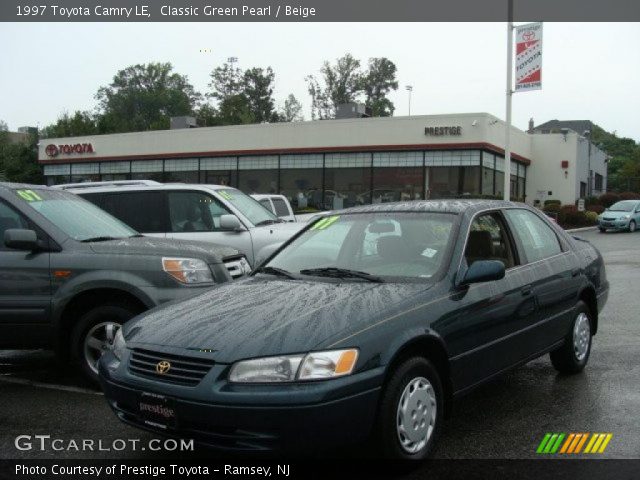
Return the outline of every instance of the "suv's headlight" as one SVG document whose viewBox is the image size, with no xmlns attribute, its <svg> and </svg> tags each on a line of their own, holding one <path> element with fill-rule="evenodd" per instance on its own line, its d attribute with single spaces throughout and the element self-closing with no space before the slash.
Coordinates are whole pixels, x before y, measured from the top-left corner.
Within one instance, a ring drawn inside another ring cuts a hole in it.
<svg viewBox="0 0 640 480">
<path fill-rule="evenodd" d="M 122 360 L 122 358 L 126 349 L 126 342 L 124 338 L 122 328 L 120 328 L 117 332 L 115 336 L 112 348 L 113 353 L 118 360 Z"/>
<path fill-rule="evenodd" d="M 314 352 L 304 355 L 291 355 L 267 357 L 236 362 L 232 367 L 229 376 L 230 382 L 243 383 L 265 383 L 301 381 L 327 379 L 348 375 L 352 373 L 358 357 L 358 349 L 347 349 L 330 351 Z"/>
<path fill-rule="evenodd" d="M 164 257 L 162 260 L 163 270 L 180 282 L 187 284 L 210 283 L 214 281 L 211 270 L 203 260 L 190 258 L 172 258 Z"/>
</svg>

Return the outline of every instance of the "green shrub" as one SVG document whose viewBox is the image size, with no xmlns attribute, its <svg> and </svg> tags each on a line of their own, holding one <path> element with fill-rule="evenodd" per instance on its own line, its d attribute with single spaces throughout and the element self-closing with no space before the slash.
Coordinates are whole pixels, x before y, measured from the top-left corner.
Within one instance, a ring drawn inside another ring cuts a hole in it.
<svg viewBox="0 0 640 480">
<path fill-rule="evenodd" d="M 555 204 L 559 206 L 561 205 L 561 201 L 559 200 L 553 199 L 549 199 L 544 201 L 544 206 L 553 205 Z"/>
<path fill-rule="evenodd" d="M 544 206 L 543 211 L 553 213 L 557 213 L 560 211 L 561 207 L 560 203 L 553 203 Z"/>
<path fill-rule="evenodd" d="M 639 193 L 631 192 L 623 192 L 619 194 L 620 201 L 621 200 L 636 200 L 640 199 L 640 195 Z"/>
<path fill-rule="evenodd" d="M 594 211 L 586 211 L 585 214 L 586 220 L 589 224 L 593 225 L 597 223 L 598 214 Z"/>
<path fill-rule="evenodd" d="M 602 205 L 600 204 L 600 200 L 598 197 L 594 196 L 590 196 L 585 199 L 585 205 L 589 206 Z"/>
<path fill-rule="evenodd" d="M 563 205 L 558 213 L 558 223 L 564 228 L 579 227 L 584 226 L 588 224 L 587 219 L 585 212 L 578 211 L 577 207 L 574 205 Z"/>
<path fill-rule="evenodd" d="M 604 210 L 604 207 L 601 205 L 589 205 L 586 209 L 587 211 L 594 212 L 597 214 L 601 214 Z"/>
<path fill-rule="evenodd" d="M 606 208 L 608 208 L 615 203 L 620 200 L 620 196 L 616 194 L 612 193 L 604 193 L 606 194 L 602 194 L 599 198 L 600 204 Z"/>
</svg>

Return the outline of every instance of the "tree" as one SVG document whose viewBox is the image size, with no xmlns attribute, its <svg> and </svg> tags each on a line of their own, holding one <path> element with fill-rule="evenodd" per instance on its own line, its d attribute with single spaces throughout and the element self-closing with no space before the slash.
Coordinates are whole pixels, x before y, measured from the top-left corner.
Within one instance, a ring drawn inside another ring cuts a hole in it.
<svg viewBox="0 0 640 480">
<path fill-rule="evenodd" d="M 43 183 L 42 171 L 37 162 L 37 136 L 32 135 L 28 142 L 20 142 L 16 143 L 10 142 L 6 134 L 0 134 L 0 176 L 10 182 L 39 184 Z"/>
<path fill-rule="evenodd" d="M 0 120 L 0 132 L 4 132 L 8 131 L 8 126 L 6 122 L 2 120 Z"/>
<path fill-rule="evenodd" d="M 356 59 L 350 54 L 345 54 L 332 65 L 326 60 L 320 70 L 322 82 L 312 75 L 306 76 L 308 91 L 312 98 L 312 118 L 326 119 L 335 117 L 336 107 L 341 104 L 358 101 L 362 91 L 362 74 L 360 70 L 360 61 Z"/>
<path fill-rule="evenodd" d="M 211 81 L 208 86 L 213 91 L 207 95 L 221 102 L 230 97 L 241 93 L 243 86 L 243 75 L 241 70 L 230 63 L 225 63 L 222 67 L 217 67 L 210 73 Z"/>
<path fill-rule="evenodd" d="M 304 119 L 302 115 L 302 106 L 293 94 L 289 94 L 286 100 L 285 100 L 283 109 L 280 112 L 280 121 L 285 122 L 292 122 L 301 121 Z"/>
<path fill-rule="evenodd" d="M 265 70 L 255 67 L 245 71 L 243 76 L 242 89 L 242 93 L 246 98 L 251 112 L 255 122 L 259 123 L 268 122 L 274 122 L 278 120 L 278 115 L 275 109 L 275 103 L 273 97 L 273 84 L 275 75 L 270 66 Z"/>
<path fill-rule="evenodd" d="M 98 122 L 99 133 L 107 133 L 165 129 L 169 128 L 169 119 L 173 116 L 192 115 L 201 96 L 188 81 L 187 77 L 174 72 L 171 63 L 150 63 L 130 66 L 118 72 L 109 86 L 101 87 L 96 95 L 101 113 Z"/>
<path fill-rule="evenodd" d="M 238 94 L 224 99 L 220 104 L 218 109 L 219 113 L 219 125 L 235 125 L 256 123 L 256 119 L 252 111 L 251 106 L 246 96 L 242 94 Z"/>
<path fill-rule="evenodd" d="M 395 109 L 394 104 L 386 97 L 391 90 L 397 90 L 398 86 L 398 82 L 396 79 L 396 67 L 394 63 L 385 57 L 369 59 L 368 71 L 362 77 L 362 88 L 366 97 L 365 105 L 371 116 L 392 116 Z"/>
<path fill-rule="evenodd" d="M 86 111 L 76 111 L 71 117 L 66 111 L 61 115 L 55 123 L 43 128 L 40 133 L 42 138 L 54 138 L 90 135 L 98 133 L 98 116 Z"/>
</svg>

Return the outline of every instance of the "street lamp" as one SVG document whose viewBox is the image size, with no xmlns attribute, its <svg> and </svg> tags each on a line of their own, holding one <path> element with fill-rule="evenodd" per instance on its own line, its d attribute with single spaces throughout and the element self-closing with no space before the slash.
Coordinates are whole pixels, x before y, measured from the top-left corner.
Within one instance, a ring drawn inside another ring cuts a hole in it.
<svg viewBox="0 0 640 480">
<path fill-rule="evenodd" d="M 411 113 L 411 97 L 413 89 L 413 86 L 411 85 L 406 85 L 405 88 L 409 93 L 408 92 L 409 97 L 408 98 L 408 114 L 410 117 Z"/>
<path fill-rule="evenodd" d="M 590 129 L 583 132 L 583 136 L 587 138 L 589 143 L 588 144 L 588 178 L 587 197 L 590 197 L 592 194 L 592 182 L 591 159 L 591 154 L 592 136 L 592 132 L 593 128 L 591 123 Z"/>
</svg>

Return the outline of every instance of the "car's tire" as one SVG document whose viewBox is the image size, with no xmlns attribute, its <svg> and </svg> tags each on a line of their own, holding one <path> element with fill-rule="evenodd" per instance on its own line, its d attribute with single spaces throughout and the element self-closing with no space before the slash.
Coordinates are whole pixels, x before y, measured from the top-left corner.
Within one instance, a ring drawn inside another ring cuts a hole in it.
<svg viewBox="0 0 640 480">
<path fill-rule="evenodd" d="M 380 452 L 385 458 L 405 460 L 421 460 L 428 457 L 440 432 L 444 411 L 442 382 L 436 369 L 431 362 L 422 357 L 411 357 L 394 369 L 385 385 L 381 396 L 375 433 L 375 439 Z"/>
<path fill-rule="evenodd" d="M 633 220 L 632 219 L 629 223 L 629 232 L 635 232 L 637 226 L 635 221 Z"/>
<path fill-rule="evenodd" d="M 113 340 L 118 329 L 128 320 L 135 316 L 141 310 L 128 302 L 112 302 L 95 307 L 82 315 L 74 326 L 71 337 L 71 356 L 73 363 L 77 366 L 87 379 L 97 386 L 98 382 L 97 362 L 104 352 L 112 348 Z"/>
<path fill-rule="evenodd" d="M 598 227 L 598 228 L 600 232 L 601 233 L 605 233 L 606 231 L 606 229 L 601 227 Z"/>
<path fill-rule="evenodd" d="M 593 326 L 592 316 L 589 308 L 583 301 L 579 301 L 575 307 L 571 324 L 571 328 L 566 337 L 564 345 L 555 350 L 550 353 L 550 358 L 553 365 L 556 370 L 562 373 L 573 374 L 581 372 L 588 362 L 591 350 Z"/>
</svg>

